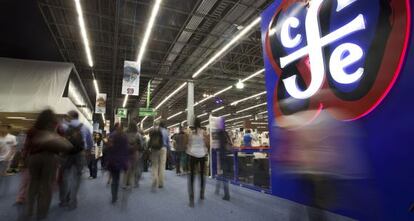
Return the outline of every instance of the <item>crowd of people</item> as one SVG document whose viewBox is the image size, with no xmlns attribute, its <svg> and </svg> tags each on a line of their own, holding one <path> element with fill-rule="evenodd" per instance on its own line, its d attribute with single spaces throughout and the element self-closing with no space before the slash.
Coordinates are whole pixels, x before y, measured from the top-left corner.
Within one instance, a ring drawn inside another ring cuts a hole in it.
<svg viewBox="0 0 414 221">
<path fill-rule="evenodd" d="M 19 190 L 16 199 L 16 204 L 24 205 L 26 217 L 46 218 L 49 210 L 55 184 L 59 189 L 59 206 L 71 210 L 76 209 L 78 193 L 86 166 L 89 171 L 89 179 L 96 179 L 98 175 L 98 164 L 100 160 L 100 168 L 109 172 L 108 182 L 111 186 L 111 203 L 117 203 L 120 186 L 125 189 L 138 188 L 141 175 L 150 168 L 152 177 L 151 192 L 157 192 L 157 189 L 165 186 L 165 169 L 172 169 L 171 165 L 175 165 L 177 176 L 188 175 L 188 192 L 189 206 L 194 207 L 195 192 L 194 183 L 197 173 L 200 178 L 199 198 L 204 201 L 206 177 L 208 170 L 208 157 L 210 145 L 210 139 L 206 130 L 201 127 L 201 120 L 195 119 L 191 127 L 180 127 L 179 132 L 171 136 L 163 121 L 159 122 L 146 134 L 133 123 L 124 128 L 120 123 L 116 123 L 109 134 L 93 132 L 79 120 L 79 112 L 71 111 L 61 119 L 51 110 L 44 110 L 38 116 L 32 128 L 26 132 L 25 136 L 15 137 L 9 133 L 9 126 L 0 126 L 0 174 L 4 175 L 19 171 L 21 175 Z M 221 156 L 225 156 L 230 140 L 223 128 L 220 134 L 220 146 L 218 150 Z M 224 182 L 225 201 L 230 199 L 227 181 L 226 183 L 222 178 L 217 185 L 216 193 L 219 193 L 220 184 Z M 222 176 L 226 170 L 226 162 L 222 161 Z M 6 180 L 0 177 L 0 184 Z"/>
</svg>

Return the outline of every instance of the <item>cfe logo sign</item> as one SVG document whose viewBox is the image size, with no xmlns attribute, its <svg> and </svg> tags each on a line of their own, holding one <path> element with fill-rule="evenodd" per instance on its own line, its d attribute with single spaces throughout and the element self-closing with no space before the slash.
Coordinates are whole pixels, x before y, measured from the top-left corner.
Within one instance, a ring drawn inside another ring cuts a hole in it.
<svg viewBox="0 0 414 221">
<path fill-rule="evenodd" d="M 292 114 L 299 111 L 329 107 L 342 108 L 346 114 L 336 117 L 342 120 L 350 120 L 359 118 L 367 114 L 375 108 L 387 94 L 394 84 L 403 65 L 409 40 L 411 16 L 409 0 L 392 1 L 382 0 L 285 0 L 278 7 L 274 4 L 262 14 L 262 31 L 267 79 L 275 81 L 271 93 L 273 100 L 273 111 L 275 117 Z M 269 74 L 274 75 L 275 72 L 278 78 L 272 78 Z"/>
</svg>

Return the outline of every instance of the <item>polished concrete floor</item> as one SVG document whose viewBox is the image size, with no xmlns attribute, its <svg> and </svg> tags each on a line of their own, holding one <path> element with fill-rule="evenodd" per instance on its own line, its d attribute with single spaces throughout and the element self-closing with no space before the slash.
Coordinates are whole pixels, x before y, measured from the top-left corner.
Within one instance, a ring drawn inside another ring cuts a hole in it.
<svg viewBox="0 0 414 221">
<path fill-rule="evenodd" d="M 254 221 L 270 220 L 275 221 L 282 220 L 307 220 L 304 206 L 266 194 L 231 185 L 231 201 L 225 201 L 219 196 L 214 193 L 215 187 L 215 181 L 209 179 L 206 188 L 205 201 L 196 201 L 195 208 L 188 208 L 187 177 L 177 176 L 172 171 L 166 171 L 166 186 L 154 193 L 150 191 L 150 173 L 144 173 L 139 189 L 125 190 L 120 190 L 121 200 L 113 206 L 110 202 L 110 188 L 106 183 L 106 177 L 101 172 L 96 180 L 83 179 L 78 201 L 78 209 L 69 211 L 58 207 L 58 199 L 56 191 L 47 220 L 56 221 L 110 221 L 141 220 L 184 221 L 188 220 L 207 221 L 223 220 Z M 0 221 L 19 220 L 19 215 L 23 209 L 19 206 L 13 205 L 19 181 L 19 175 L 1 177 L 2 189 L 0 195 Z M 350 220 L 345 218 L 330 214 L 332 220 Z"/>
</svg>

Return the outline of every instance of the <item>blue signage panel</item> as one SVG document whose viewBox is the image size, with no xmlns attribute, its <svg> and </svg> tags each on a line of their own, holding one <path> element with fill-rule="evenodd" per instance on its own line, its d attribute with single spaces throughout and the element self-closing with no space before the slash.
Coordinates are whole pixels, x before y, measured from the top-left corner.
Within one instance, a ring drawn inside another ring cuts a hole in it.
<svg viewBox="0 0 414 221">
<path fill-rule="evenodd" d="M 361 220 L 407 220 L 414 219 L 414 213 L 407 212 L 414 199 L 414 138 L 413 134 L 414 116 L 414 103 L 411 95 L 414 83 L 414 51 L 411 35 L 413 30 L 410 0 L 314 0 L 310 1 L 292 0 L 277 0 L 263 12 L 261 29 L 266 77 L 267 98 L 271 139 L 272 183 L 272 194 L 308 205 L 310 200 L 306 190 L 312 187 L 296 179 L 288 178 L 278 163 L 281 145 L 279 129 L 284 127 L 281 121 L 304 111 L 317 110 L 301 119 L 304 125 L 318 119 L 324 111 L 343 126 L 358 126 L 364 133 L 363 139 L 358 140 L 359 151 L 364 155 L 364 159 L 369 175 L 363 179 L 343 179 L 339 185 L 352 186 L 335 201 L 342 206 L 328 208 L 335 212 Z M 342 110 L 337 112 L 330 109 Z M 349 164 L 355 163 L 350 160 Z"/>
</svg>

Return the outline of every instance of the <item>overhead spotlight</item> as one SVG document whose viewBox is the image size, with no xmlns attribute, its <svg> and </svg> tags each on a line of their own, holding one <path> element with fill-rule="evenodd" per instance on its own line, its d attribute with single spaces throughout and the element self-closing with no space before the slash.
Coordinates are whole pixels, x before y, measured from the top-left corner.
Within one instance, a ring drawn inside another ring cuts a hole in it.
<svg viewBox="0 0 414 221">
<path fill-rule="evenodd" d="M 239 81 L 236 85 L 236 88 L 239 89 L 243 89 L 245 85 L 244 84 L 240 79 Z"/>
</svg>

